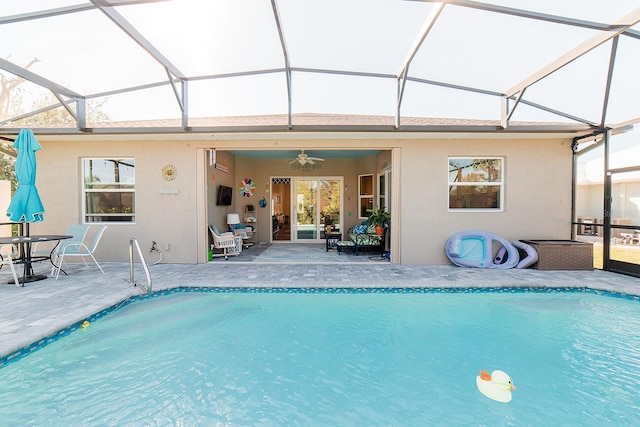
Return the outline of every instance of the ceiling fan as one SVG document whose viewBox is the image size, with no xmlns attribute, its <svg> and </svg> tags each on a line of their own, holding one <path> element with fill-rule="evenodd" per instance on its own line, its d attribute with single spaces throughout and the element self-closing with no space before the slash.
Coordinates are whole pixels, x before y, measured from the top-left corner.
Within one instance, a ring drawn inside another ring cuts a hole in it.
<svg viewBox="0 0 640 427">
<path fill-rule="evenodd" d="M 298 154 L 297 158 L 291 159 L 289 159 L 289 164 L 293 164 L 297 162 L 299 165 L 314 164 L 318 161 L 324 161 L 325 159 L 317 157 L 311 157 L 306 154 L 305 153 L 302 149 L 300 154 Z"/>
</svg>

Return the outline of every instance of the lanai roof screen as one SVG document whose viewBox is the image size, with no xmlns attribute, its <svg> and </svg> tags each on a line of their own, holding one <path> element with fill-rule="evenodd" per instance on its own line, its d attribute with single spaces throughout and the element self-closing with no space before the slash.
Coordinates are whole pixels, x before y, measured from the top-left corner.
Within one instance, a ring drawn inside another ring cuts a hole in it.
<svg viewBox="0 0 640 427">
<path fill-rule="evenodd" d="M 364 129 L 426 130 L 444 123 L 461 128 L 490 122 L 497 130 L 526 126 L 541 128 L 618 129 L 640 121 L 640 7 L 629 0 L 544 2 L 528 0 L 452 0 L 447 2 L 396 0 L 90 0 L 25 0 L 0 4 L 0 128 L 8 131 L 29 125 L 34 130 L 80 131 L 129 127 L 128 131 L 157 126 L 175 130 L 204 130 L 216 123 L 238 128 L 260 125 L 293 129 L 313 115 L 316 125 L 349 126 L 350 121 L 336 122 L 336 115 L 353 118 Z M 256 120 L 233 120 L 250 116 Z"/>
</svg>

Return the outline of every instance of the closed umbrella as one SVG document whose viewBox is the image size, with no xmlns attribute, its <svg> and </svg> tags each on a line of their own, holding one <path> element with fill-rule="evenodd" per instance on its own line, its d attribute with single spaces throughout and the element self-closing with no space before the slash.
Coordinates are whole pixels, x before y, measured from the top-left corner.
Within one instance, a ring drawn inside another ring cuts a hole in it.
<svg viewBox="0 0 640 427">
<path fill-rule="evenodd" d="M 12 146 L 18 150 L 15 167 L 15 172 L 18 186 L 8 208 L 7 215 L 11 221 L 25 224 L 24 231 L 24 236 L 29 236 L 29 224 L 35 222 L 40 222 L 44 220 L 44 208 L 35 184 L 36 176 L 36 159 L 35 152 L 42 148 L 30 129 L 22 129 Z M 31 268 L 30 249 L 30 244 L 27 243 L 23 253 L 26 258 L 25 267 L 25 277 L 32 274 Z"/>
<path fill-rule="evenodd" d="M 7 215 L 11 221 L 25 223 L 40 222 L 44 220 L 44 208 L 37 189 L 35 185 L 36 175 L 36 160 L 35 151 L 40 150 L 42 148 L 30 129 L 22 129 L 20 132 L 13 145 L 18 151 L 15 167 L 15 172 L 18 186 L 10 203 L 8 210 Z"/>
</svg>

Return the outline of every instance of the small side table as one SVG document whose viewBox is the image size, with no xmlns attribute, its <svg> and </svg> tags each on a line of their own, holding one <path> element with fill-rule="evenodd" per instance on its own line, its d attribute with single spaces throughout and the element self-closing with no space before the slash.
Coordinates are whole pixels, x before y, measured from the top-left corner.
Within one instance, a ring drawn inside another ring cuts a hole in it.
<svg viewBox="0 0 640 427">
<path fill-rule="evenodd" d="M 341 241 L 342 239 L 342 233 L 340 232 L 325 232 L 326 248 L 326 252 L 328 252 L 330 248 L 331 249 L 336 249 L 337 251 L 337 242 Z"/>
</svg>

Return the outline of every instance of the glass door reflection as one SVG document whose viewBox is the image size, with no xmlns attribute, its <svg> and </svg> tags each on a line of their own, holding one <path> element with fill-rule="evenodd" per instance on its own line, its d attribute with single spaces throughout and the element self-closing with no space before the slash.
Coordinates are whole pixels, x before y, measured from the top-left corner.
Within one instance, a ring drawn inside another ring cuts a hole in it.
<svg viewBox="0 0 640 427">
<path fill-rule="evenodd" d="M 342 180 L 338 178 L 323 178 L 295 178 L 293 188 L 295 192 L 293 199 L 295 203 L 295 219 L 292 232 L 295 240 L 316 241 L 323 239 L 328 226 L 332 226 L 332 230 L 340 230 L 342 222 L 341 208 L 342 202 Z"/>
</svg>

